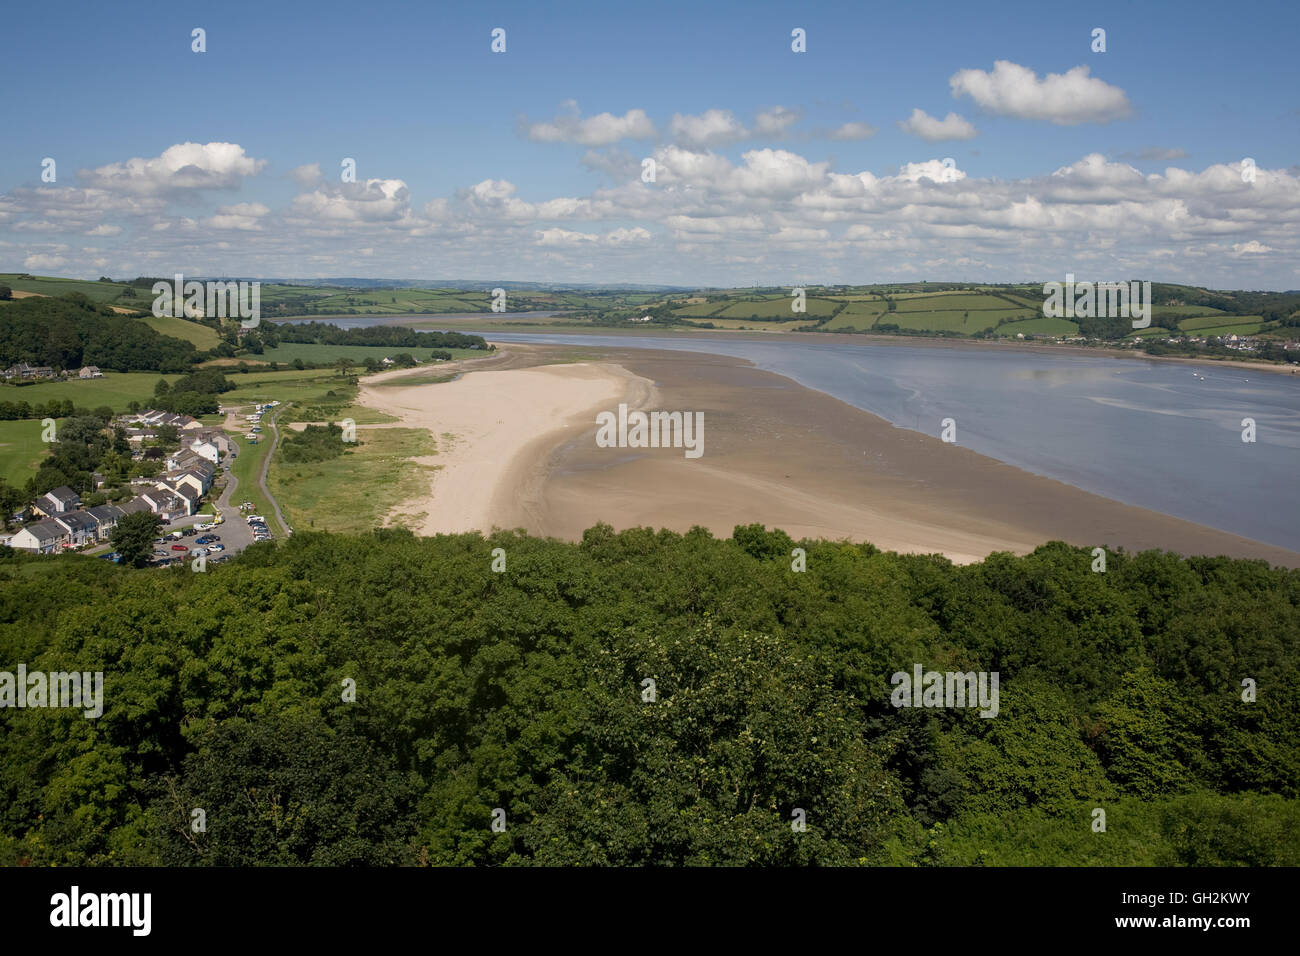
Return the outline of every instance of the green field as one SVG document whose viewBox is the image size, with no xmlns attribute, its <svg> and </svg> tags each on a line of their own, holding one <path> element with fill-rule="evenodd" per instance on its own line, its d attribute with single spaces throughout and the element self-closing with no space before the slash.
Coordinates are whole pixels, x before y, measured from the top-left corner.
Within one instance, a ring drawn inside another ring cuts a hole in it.
<svg viewBox="0 0 1300 956">
<path fill-rule="evenodd" d="M 51 399 L 70 400 L 77 406 L 92 409 L 106 404 L 116 412 L 126 412 L 129 401 L 136 400 L 146 407 L 152 398 L 158 378 L 166 378 L 170 383 L 180 376 L 174 375 L 161 375 L 156 372 L 140 372 L 122 373 L 106 372 L 102 379 L 73 379 L 22 386 L 0 386 L 0 401 L 39 403 L 48 403 Z"/>
<path fill-rule="evenodd" d="M 1158 305 L 1153 307 L 1153 317 L 1181 317 L 1212 316 L 1225 315 L 1223 311 L 1218 309 L 1200 306 L 1166 306 Z"/>
<path fill-rule="evenodd" d="M 343 533 L 365 533 L 384 524 L 385 517 L 399 504 L 427 494 L 434 466 L 412 463 L 411 458 L 436 454 L 435 442 L 427 430 L 414 428 L 361 429 L 357 432 L 358 444 L 343 455 L 323 462 L 291 464 L 275 459 L 268 482 L 290 524 L 297 530 L 325 530 Z"/>
<path fill-rule="evenodd" d="M 878 325 L 894 323 L 905 329 L 958 332 L 966 334 L 978 333 L 989 327 L 995 327 L 1002 318 L 1015 318 L 1025 315 L 1024 311 L 1008 309 L 1000 311 L 970 311 L 968 315 L 963 311 L 907 312 L 896 312 L 879 316 Z"/>
<path fill-rule="evenodd" d="M 39 276 L 28 279 L 19 278 L 19 274 L 0 273 L 0 284 L 8 285 L 11 289 L 49 296 L 57 296 L 72 292 L 81 292 L 94 301 L 148 310 L 152 302 L 152 297 L 147 291 L 126 303 L 118 301 L 130 287 L 125 284 Z"/>
<path fill-rule="evenodd" d="M 1061 336 L 1073 336 L 1078 334 L 1078 327 L 1075 322 L 1060 318 L 1041 317 L 1008 323 L 997 328 L 996 333 L 999 337 L 1014 336 L 1021 333 L 1027 336 L 1034 334 L 1043 334 Z"/>
<path fill-rule="evenodd" d="M 260 491 L 257 485 L 257 480 L 271 445 L 271 433 L 269 427 L 264 430 L 264 439 L 254 446 L 241 436 L 234 436 L 239 452 L 231 464 L 231 472 L 239 483 L 230 502 L 236 507 L 244 501 L 252 501 L 254 505 L 253 514 L 263 514 L 267 519 L 269 527 L 276 521 L 268 500 Z"/>
<path fill-rule="evenodd" d="M 840 304 L 830 299 L 807 297 L 805 302 L 806 310 L 803 314 L 792 311 L 793 298 L 788 295 L 757 300 L 746 300 L 731 305 L 717 313 L 717 317 L 728 319 L 754 319 L 794 320 L 804 316 L 811 317 L 830 316 Z"/>
<path fill-rule="evenodd" d="M 1204 333 L 1207 329 L 1227 328 L 1239 325 L 1258 325 L 1263 322 L 1262 317 L 1258 315 L 1244 316 L 1220 315 L 1186 319 L 1178 324 L 1182 331 Z"/>
<path fill-rule="evenodd" d="M 40 462 L 48 454 L 48 445 L 41 440 L 42 424 L 40 420 L 22 420 L 18 421 L 0 421 L 0 478 L 20 488 L 34 475 Z"/>
<path fill-rule="evenodd" d="M 815 319 L 798 318 L 787 321 L 755 320 L 751 319 L 728 319 L 712 318 L 692 321 L 712 323 L 714 328 L 734 330 L 753 330 L 769 332 L 779 332 L 790 331 L 815 326 Z"/>
<path fill-rule="evenodd" d="M 1000 311 L 1014 308 L 1012 304 L 997 296 L 981 294 L 956 294 L 915 297 L 899 300 L 896 308 L 900 312 L 937 311 L 982 311 L 995 310 Z"/>
<path fill-rule="evenodd" d="M 227 370 L 227 380 L 236 385 L 234 390 L 221 394 L 218 399 L 224 407 L 236 405 L 258 403 L 276 400 L 285 403 L 291 401 L 308 403 L 320 401 L 328 391 L 348 388 L 345 382 L 334 369 L 310 370 L 285 370 L 274 372 L 251 372 L 244 374 Z"/>
<path fill-rule="evenodd" d="M 1258 320 L 1252 323 L 1228 325 L 1197 329 L 1195 335 L 1202 336 L 1255 335 L 1266 324 Z"/>
<path fill-rule="evenodd" d="M 139 319 L 159 333 L 191 342 L 196 348 L 205 351 L 214 347 L 221 340 L 216 331 L 206 326 L 185 319 L 168 316 L 157 317 L 150 314 Z"/>
<path fill-rule="evenodd" d="M 870 329 L 885 311 L 886 303 L 882 300 L 874 299 L 862 301 L 851 301 L 840 313 L 819 328 L 829 330 L 859 330 L 864 331 Z"/>
<path fill-rule="evenodd" d="M 703 302 L 680 307 L 672 310 L 672 314 L 681 318 L 705 318 L 710 317 L 726 308 L 730 307 L 726 302 Z"/>
</svg>

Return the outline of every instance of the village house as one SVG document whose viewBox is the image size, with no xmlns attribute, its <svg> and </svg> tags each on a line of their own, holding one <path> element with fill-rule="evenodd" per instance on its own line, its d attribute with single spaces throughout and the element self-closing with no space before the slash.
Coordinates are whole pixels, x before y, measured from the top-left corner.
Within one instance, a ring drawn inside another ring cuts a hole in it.
<svg viewBox="0 0 1300 956">
<path fill-rule="evenodd" d="M 4 377 L 9 380 L 16 379 L 21 381 L 50 378 L 56 377 L 52 367 L 34 367 L 25 362 L 14 365 L 4 371 Z"/>
<path fill-rule="evenodd" d="M 52 519 L 58 524 L 67 530 L 68 534 L 64 544 L 70 547 L 76 547 L 96 542 L 98 538 L 98 524 L 87 512 L 78 510 L 61 514 Z"/>
<path fill-rule="evenodd" d="M 111 504 L 105 504 L 88 509 L 87 513 L 94 519 L 98 527 L 98 536 L 100 540 L 106 540 L 111 532 L 116 526 L 117 522 L 123 514 L 122 510 Z"/>
<path fill-rule="evenodd" d="M 215 445 L 219 453 L 228 454 L 232 451 L 232 443 L 225 433 L 219 429 L 208 427 L 200 430 L 196 433 L 196 440 L 200 440 Z"/>
<path fill-rule="evenodd" d="M 99 368 L 95 366 L 86 366 L 80 369 L 79 374 L 79 379 L 91 379 L 104 377 Z"/>
<path fill-rule="evenodd" d="M 121 512 L 119 519 L 129 514 L 144 512 L 152 512 L 153 510 L 149 504 L 140 496 L 136 496 L 117 508 Z"/>
<path fill-rule="evenodd" d="M 188 469 L 177 474 L 168 476 L 168 485 L 174 488 L 189 487 L 200 497 L 207 492 L 211 484 L 211 478 L 196 469 Z"/>
<path fill-rule="evenodd" d="M 60 486 L 36 499 L 32 507 L 32 511 L 44 517 L 53 517 L 80 507 L 81 501 L 79 495 L 67 486 Z"/>
<path fill-rule="evenodd" d="M 182 498 L 164 486 L 162 489 L 152 489 L 141 494 L 140 497 L 159 518 L 166 522 L 191 514 L 189 504 Z"/>
<path fill-rule="evenodd" d="M 189 448 L 193 453 L 215 464 L 219 459 L 219 449 L 217 445 L 211 442 L 196 439 L 190 443 Z"/>
<path fill-rule="evenodd" d="M 47 518 L 24 527 L 13 536 L 10 543 L 11 547 L 36 553 L 45 554 L 57 552 L 68 531 L 56 521 Z"/>
</svg>

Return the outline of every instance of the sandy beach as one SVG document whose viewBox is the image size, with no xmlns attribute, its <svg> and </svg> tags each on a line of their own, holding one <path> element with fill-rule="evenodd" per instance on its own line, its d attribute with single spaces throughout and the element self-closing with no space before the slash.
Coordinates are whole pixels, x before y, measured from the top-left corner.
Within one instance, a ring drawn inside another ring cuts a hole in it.
<svg viewBox="0 0 1300 956">
<path fill-rule="evenodd" d="M 539 502 L 528 492 L 542 487 L 538 465 L 555 445 L 593 420 L 597 410 L 618 402 L 632 387 L 629 374 L 618 366 L 590 363 L 498 369 L 489 358 L 485 369 L 466 374 L 454 382 L 408 386 L 368 383 L 362 387 L 359 403 L 400 418 L 404 425 L 426 428 L 436 437 L 439 454 L 415 460 L 436 468 L 429 501 L 407 503 L 402 510 L 426 514 L 420 525 L 412 529 L 420 534 L 488 530 L 495 526 L 536 526 Z"/>
<path fill-rule="evenodd" d="M 852 406 L 734 358 L 697 353 L 607 349 L 595 361 L 538 364 L 574 354 L 574 348 L 509 345 L 490 358 L 457 364 L 462 377 L 440 384 L 402 386 L 400 372 L 365 378 L 359 402 L 434 433 L 440 453 L 420 461 L 438 466 L 427 500 L 404 503 L 397 512 L 425 515 L 414 529 L 421 534 L 515 528 L 574 540 L 599 520 L 620 528 L 647 526 L 684 531 L 697 524 L 729 537 L 735 525 L 757 522 L 803 537 L 869 541 L 884 550 L 943 554 L 964 564 L 998 551 L 1025 552 L 1056 538 L 1078 545 L 1260 558 L 1285 566 L 1300 567 L 1300 554 L 1091 494 L 889 423 Z M 688 459 L 680 448 L 603 448 L 596 445 L 596 413 L 616 410 L 621 401 L 633 409 L 702 411 L 706 425 L 704 457 Z"/>
</svg>

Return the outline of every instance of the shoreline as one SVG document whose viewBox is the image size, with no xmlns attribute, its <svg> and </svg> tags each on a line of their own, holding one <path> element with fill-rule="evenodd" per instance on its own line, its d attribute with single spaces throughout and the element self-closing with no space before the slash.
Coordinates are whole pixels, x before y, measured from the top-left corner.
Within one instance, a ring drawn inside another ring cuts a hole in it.
<svg viewBox="0 0 1300 956">
<path fill-rule="evenodd" d="M 588 347 L 594 358 L 572 363 L 573 347 L 507 344 L 491 357 L 462 360 L 459 379 L 437 385 L 385 388 L 382 382 L 411 372 L 389 372 L 365 379 L 360 403 L 395 414 L 406 424 L 433 428 L 440 454 L 421 462 L 442 466 L 424 500 L 404 503 L 392 512 L 426 511 L 419 534 L 512 527 L 572 540 L 600 520 L 620 529 L 647 525 L 683 532 L 698 524 L 725 538 L 737 524 L 761 523 L 799 537 L 868 541 L 885 551 L 944 554 L 959 564 L 978 561 L 999 550 L 1024 554 L 1056 538 L 1084 546 L 1260 558 L 1286 567 L 1300 567 L 1300 553 L 1092 494 L 904 428 L 741 359 L 707 353 Z M 679 449 L 611 449 L 595 447 L 595 412 L 615 409 L 623 401 L 633 409 L 702 410 L 707 424 L 704 458 L 689 461 Z M 459 436 L 444 447 L 443 430 Z M 565 364 L 543 364 L 563 353 Z"/>
</svg>

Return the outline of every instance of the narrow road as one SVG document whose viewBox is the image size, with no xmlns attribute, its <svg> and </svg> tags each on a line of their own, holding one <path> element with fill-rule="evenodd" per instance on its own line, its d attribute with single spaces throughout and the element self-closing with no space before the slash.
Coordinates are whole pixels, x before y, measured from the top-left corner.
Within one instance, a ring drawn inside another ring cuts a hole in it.
<svg viewBox="0 0 1300 956">
<path fill-rule="evenodd" d="M 288 405 L 282 404 L 274 409 L 268 421 L 272 434 L 272 442 L 264 460 L 262 470 L 258 480 L 259 488 L 270 503 L 271 508 L 281 528 L 282 533 L 288 536 L 291 532 L 278 503 L 274 496 L 270 492 L 266 482 L 272 457 L 279 443 L 280 437 L 276 421 L 279 415 Z"/>
</svg>

